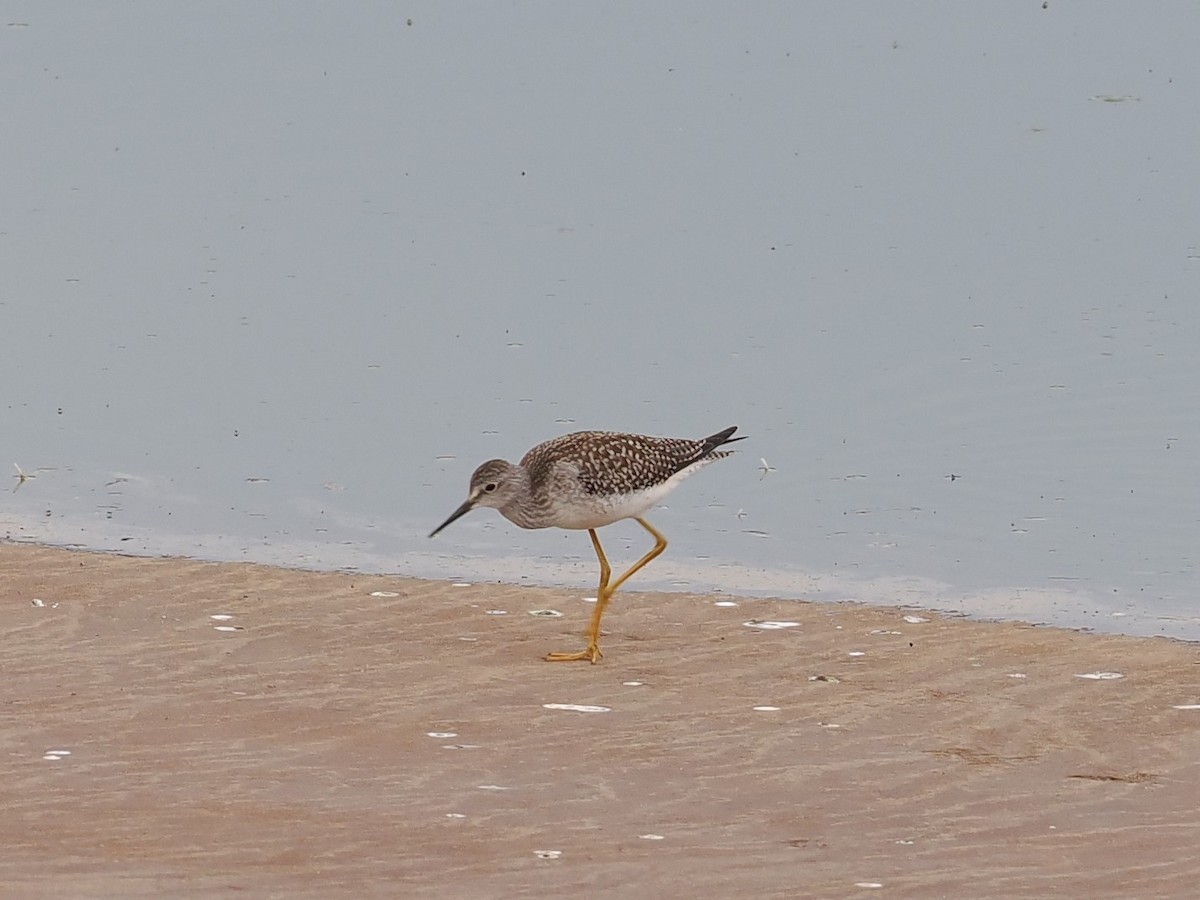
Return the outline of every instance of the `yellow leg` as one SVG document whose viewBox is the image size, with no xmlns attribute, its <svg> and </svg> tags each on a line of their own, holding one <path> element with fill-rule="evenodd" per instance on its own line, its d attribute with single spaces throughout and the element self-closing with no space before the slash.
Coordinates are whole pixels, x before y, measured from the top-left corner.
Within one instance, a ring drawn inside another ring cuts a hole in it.
<svg viewBox="0 0 1200 900">
<path fill-rule="evenodd" d="M 667 548 L 667 539 L 646 521 L 639 517 L 635 520 L 655 538 L 655 546 L 627 571 L 610 585 L 609 581 L 611 570 L 594 528 L 588 530 L 600 564 L 600 581 L 595 608 L 589 630 L 589 643 L 585 650 L 574 653 L 557 652 L 548 654 L 545 661 L 579 661 L 586 660 L 596 664 L 602 656 L 598 643 L 600 632 L 600 623 L 604 610 L 612 596 L 630 577 L 662 553 Z"/>
<path fill-rule="evenodd" d="M 600 578 L 597 596 L 606 591 L 608 587 L 611 574 L 611 568 L 599 540 L 595 529 L 589 529 L 588 532 L 592 542 L 600 564 Z"/>
</svg>

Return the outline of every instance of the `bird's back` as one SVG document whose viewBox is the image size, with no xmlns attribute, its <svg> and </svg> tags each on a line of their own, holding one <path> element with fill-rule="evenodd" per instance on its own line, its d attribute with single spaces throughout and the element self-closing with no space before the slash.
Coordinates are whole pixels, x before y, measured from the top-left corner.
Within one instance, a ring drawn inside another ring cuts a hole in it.
<svg viewBox="0 0 1200 900">
<path fill-rule="evenodd" d="M 646 491 L 667 483 L 673 476 L 698 463 L 711 461 L 729 455 L 729 451 L 717 451 L 717 447 L 727 442 L 734 428 L 702 440 L 667 438 L 617 432 L 587 431 L 573 433 L 536 445 L 520 461 L 529 474 L 532 490 L 536 493 L 560 475 L 558 464 L 564 463 L 574 468 L 579 491 L 592 496 L 628 495 Z"/>
</svg>

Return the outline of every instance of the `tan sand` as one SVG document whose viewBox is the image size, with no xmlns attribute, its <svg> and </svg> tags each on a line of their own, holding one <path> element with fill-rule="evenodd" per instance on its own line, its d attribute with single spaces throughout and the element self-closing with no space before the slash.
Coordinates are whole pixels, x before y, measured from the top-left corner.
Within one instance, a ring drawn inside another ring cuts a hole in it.
<svg viewBox="0 0 1200 900">
<path fill-rule="evenodd" d="M 913 611 L 755 599 L 722 608 L 705 596 L 620 593 L 606 618 L 601 664 L 541 662 L 543 652 L 579 648 L 591 608 L 577 592 L 294 571 L 247 565 L 140 559 L 0 544 L 2 727 L 0 731 L 0 897 L 704 897 L 1196 897 L 1200 891 L 1200 711 L 1173 708 L 1200 703 L 1200 650 L 1182 643 L 942 618 L 908 624 Z M 773 630 L 746 626 L 749 620 L 794 620 L 800 627 Z M 602 705 L 607 713 L 551 709 L 545 704 Z M 538 608 L 558 608 L 563 618 L 530 616 Z M 1121 679 L 1079 679 L 1095 672 L 1120 672 Z"/>
</svg>

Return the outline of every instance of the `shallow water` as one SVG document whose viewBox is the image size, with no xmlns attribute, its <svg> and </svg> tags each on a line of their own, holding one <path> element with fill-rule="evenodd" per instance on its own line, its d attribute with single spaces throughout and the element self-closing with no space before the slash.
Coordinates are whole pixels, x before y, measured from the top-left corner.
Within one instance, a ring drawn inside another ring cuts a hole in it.
<svg viewBox="0 0 1200 900">
<path fill-rule="evenodd" d="M 425 535 L 461 501 L 476 463 L 582 427 L 699 437 L 734 423 L 750 436 L 736 457 L 703 470 L 652 516 L 672 545 L 636 584 L 915 604 L 1109 630 L 1200 638 L 1195 607 L 1200 323 L 1195 98 L 1200 70 L 1191 39 L 1200 11 L 1186 3 L 1120 16 L 1078 7 L 881 9 L 760 7 L 752 17 L 715 5 L 441 9 L 289 4 L 285 20 L 262 8 L 161 3 L 95 12 L 35 7 L 0 30 L 3 98 L 9 178 L 1 186 L 0 453 L 30 475 L 0 507 L 3 534 L 90 547 L 459 578 L 591 585 L 596 564 L 583 534 L 519 531 L 489 511 L 468 516 L 431 543 Z M 644 534 L 627 523 L 604 531 L 615 558 L 640 556 Z"/>
</svg>

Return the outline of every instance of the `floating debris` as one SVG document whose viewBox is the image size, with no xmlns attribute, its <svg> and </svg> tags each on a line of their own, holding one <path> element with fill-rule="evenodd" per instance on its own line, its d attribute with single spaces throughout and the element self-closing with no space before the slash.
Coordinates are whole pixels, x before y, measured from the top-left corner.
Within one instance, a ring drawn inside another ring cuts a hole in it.
<svg viewBox="0 0 1200 900">
<path fill-rule="evenodd" d="M 529 615 L 537 617 L 563 617 L 564 614 L 560 611 L 552 609 L 536 609 L 529 611 Z"/>
<path fill-rule="evenodd" d="M 808 681 L 813 682 L 840 683 L 840 681 L 837 677 L 823 674 L 819 674 L 815 675 L 809 676 Z"/>
<path fill-rule="evenodd" d="M 1026 679 L 1028 676 L 1024 673 L 1007 673 L 1006 677 L 1017 679 Z"/>
<path fill-rule="evenodd" d="M 209 618 L 216 621 L 227 621 L 232 619 L 234 617 L 230 614 L 211 614 Z"/>
<path fill-rule="evenodd" d="M 505 791 L 512 790 L 512 788 L 493 784 L 488 784 L 484 785 L 479 785 L 477 789 L 489 791 Z"/>
<path fill-rule="evenodd" d="M 507 610 L 497 609 L 486 610 L 486 615 L 499 616 L 508 615 Z"/>
<path fill-rule="evenodd" d="M 1093 680 L 1115 680 L 1125 677 L 1122 673 L 1107 671 L 1097 671 L 1088 673 L 1077 674 L 1073 677 L 1084 679 Z"/>
<path fill-rule="evenodd" d="M 1185 704 L 1181 705 L 1175 705 L 1171 708 L 1178 710 L 1200 710 L 1200 704 Z"/>
<path fill-rule="evenodd" d="M 13 493 L 20 489 L 26 482 L 36 477 L 36 473 L 26 473 L 18 464 L 14 462 L 14 466 L 18 473 L 12 477 L 17 480 L 17 484 L 13 487 Z"/>
<path fill-rule="evenodd" d="M 781 621 L 759 620 L 753 619 L 742 623 L 746 627 L 756 628 L 764 630 L 775 630 L 800 627 L 801 623 L 792 621 Z"/>
<path fill-rule="evenodd" d="M 713 604 L 718 607 L 729 608 L 736 607 L 739 605 L 737 602 L 726 600 L 720 600 L 722 601 L 717 601 Z"/>
<path fill-rule="evenodd" d="M 534 850 L 534 855 L 541 859 L 559 859 L 562 855 L 562 850 Z"/>
<path fill-rule="evenodd" d="M 905 615 L 902 620 L 910 624 L 919 624 L 926 623 L 930 621 L 928 618 L 916 615 Z"/>
<path fill-rule="evenodd" d="M 752 707 L 753 711 L 770 712 L 781 711 L 781 707 L 765 705 L 763 706 L 758 706 Z"/>
<path fill-rule="evenodd" d="M 245 630 L 243 626 L 225 625 L 217 625 L 213 626 L 214 630 L 225 632 L 236 632 Z"/>
<path fill-rule="evenodd" d="M 42 759 L 52 761 L 56 761 L 71 755 L 71 751 L 63 749 L 51 749 L 44 752 Z"/>
<path fill-rule="evenodd" d="M 39 598 L 33 598 L 31 602 L 34 607 L 43 608 L 46 606 L 45 601 Z"/>
<path fill-rule="evenodd" d="M 663 835 L 650 833 L 646 834 L 639 835 L 640 839 L 657 841 L 658 840 L 663 840 L 665 839 Z"/>
<path fill-rule="evenodd" d="M 461 588 L 468 587 L 472 586 L 472 583 L 459 582 L 457 583 L 453 583 L 452 586 Z"/>
<path fill-rule="evenodd" d="M 848 655 L 852 657 L 862 657 L 866 655 L 865 651 L 849 651 Z"/>
<path fill-rule="evenodd" d="M 436 739 L 450 739 L 458 736 L 456 732 L 426 732 L 427 736 Z"/>
<path fill-rule="evenodd" d="M 625 686 L 643 686 L 645 682 L 637 681 L 627 681 L 622 683 L 624 687 Z"/>
<path fill-rule="evenodd" d="M 381 598 L 394 598 L 399 596 L 399 592 L 389 591 L 372 591 L 369 596 Z"/>
</svg>

